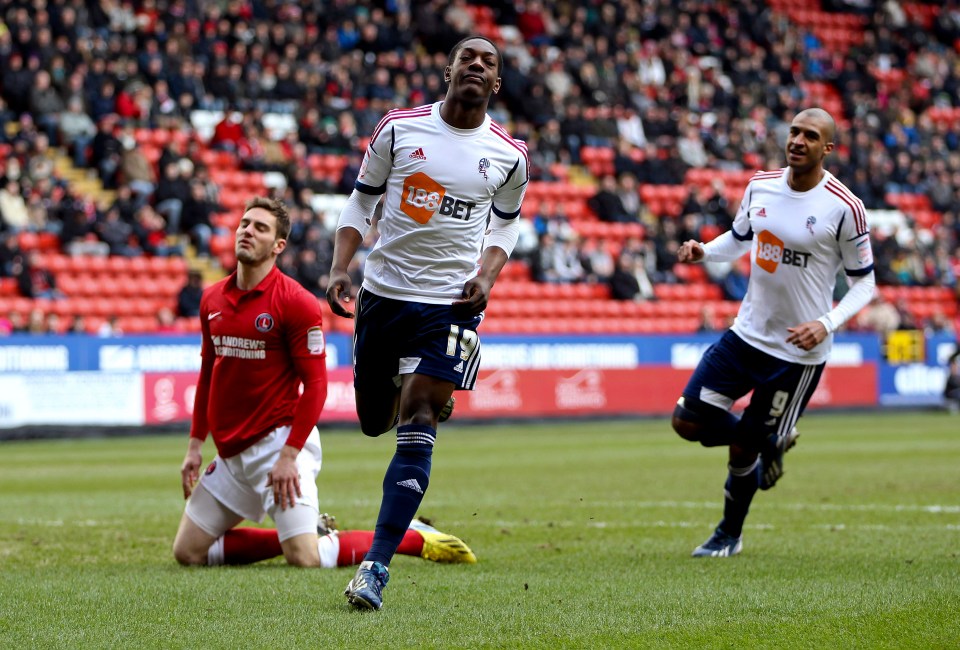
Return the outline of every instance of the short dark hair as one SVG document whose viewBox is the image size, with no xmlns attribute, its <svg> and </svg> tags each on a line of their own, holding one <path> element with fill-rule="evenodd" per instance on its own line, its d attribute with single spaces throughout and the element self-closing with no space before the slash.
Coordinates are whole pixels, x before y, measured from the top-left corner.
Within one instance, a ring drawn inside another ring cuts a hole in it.
<svg viewBox="0 0 960 650">
<path fill-rule="evenodd" d="M 467 36 L 454 45 L 449 54 L 448 65 L 452 66 L 460 49 L 468 41 L 477 39 L 486 41 L 492 46 L 497 55 L 497 75 L 500 76 L 503 66 L 503 57 L 496 43 L 487 37 L 475 34 Z"/>
<path fill-rule="evenodd" d="M 286 240 L 289 236 L 291 229 L 291 224 L 289 214 L 284 204 L 281 200 L 258 196 L 248 199 L 245 205 L 244 213 L 256 208 L 260 208 L 265 210 L 275 216 L 276 220 L 277 239 L 282 239 Z"/>
</svg>

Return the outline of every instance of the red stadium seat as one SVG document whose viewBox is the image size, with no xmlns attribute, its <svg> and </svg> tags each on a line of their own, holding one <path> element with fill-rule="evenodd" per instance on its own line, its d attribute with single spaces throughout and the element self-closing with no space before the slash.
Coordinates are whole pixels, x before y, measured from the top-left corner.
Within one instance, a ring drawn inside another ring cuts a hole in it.
<svg viewBox="0 0 960 650">
<path fill-rule="evenodd" d="M 230 252 L 234 250 L 235 238 L 233 234 L 214 234 L 210 240 L 210 251 L 213 255 L 218 256 L 226 252 Z"/>
</svg>

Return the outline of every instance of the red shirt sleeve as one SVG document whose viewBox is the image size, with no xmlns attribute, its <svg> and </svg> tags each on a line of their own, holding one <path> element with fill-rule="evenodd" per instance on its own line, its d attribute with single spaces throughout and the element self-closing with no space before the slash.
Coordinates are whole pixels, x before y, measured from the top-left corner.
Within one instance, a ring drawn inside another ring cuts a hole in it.
<svg viewBox="0 0 960 650">
<path fill-rule="evenodd" d="M 209 310 L 205 293 L 201 300 L 200 312 L 199 316 L 201 325 L 202 339 L 201 355 L 202 355 L 201 367 L 196 388 L 191 425 L 190 437 L 204 441 L 210 431 L 208 416 L 209 397 L 214 360 L 214 354 L 207 315 Z"/>
<path fill-rule="evenodd" d="M 303 391 L 295 407 L 293 423 L 286 444 L 301 449 L 320 416 L 327 394 L 327 378 L 325 344 L 325 339 L 322 329 L 322 316 L 317 298 L 302 288 L 297 286 L 298 290 L 290 298 L 287 314 L 286 333 L 289 353 L 303 386 Z"/>
</svg>

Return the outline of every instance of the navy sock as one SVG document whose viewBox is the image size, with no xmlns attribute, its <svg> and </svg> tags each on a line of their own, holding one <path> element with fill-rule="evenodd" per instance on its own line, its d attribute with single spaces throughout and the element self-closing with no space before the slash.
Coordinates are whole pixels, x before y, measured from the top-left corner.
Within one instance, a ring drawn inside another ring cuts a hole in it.
<svg viewBox="0 0 960 650">
<path fill-rule="evenodd" d="M 734 537 L 741 536 L 744 522 L 754 495 L 758 489 L 760 477 L 760 464 L 759 459 L 748 468 L 736 468 L 730 467 L 728 477 L 725 485 L 724 516 L 718 527 L 726 533 Z"/>
<path fill-rule="evenodd" d="M 397 428 L 397 449 L 384 477 L 383 486 L 383 496 L 372 545 L 364 560 L 378 561 L 385 565 L 389 564 L 419 507 L 429 483 L 432 453 L 436 435 L 435 429 L 425 425 L 402 425 Z"/>
</svg>

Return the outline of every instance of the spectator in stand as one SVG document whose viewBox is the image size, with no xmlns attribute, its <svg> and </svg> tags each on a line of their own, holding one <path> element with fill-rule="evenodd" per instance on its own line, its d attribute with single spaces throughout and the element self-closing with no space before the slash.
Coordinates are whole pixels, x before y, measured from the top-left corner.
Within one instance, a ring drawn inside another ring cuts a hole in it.
<svg viewBox="0 0 960 650">
<path fill-rule="evenodd" d="M 38 132 L 28 148 L 27 180 L 32 184 L 31 191 L 45 181 L 54 182 L 54 164 L 52 152 L 50 148 L 48 135 L 44 132 Z"/>
<path fill-rule="evenodd" d="M 955 337 L 957 332 L 953 322 L 943 311 L 938 305 L 924 324 L 924 332 L 928 335 L 948 334 Z"/>
<path fill-rule="evenodd" d="M 9 318 L 11 325 L 13 334 L 19 334 L 27 332 L 28 326 L 26 317 L 20 311 L 13 311 L 9 314 Z"/>
<path fill-rule="evenodd" d="M 635 300 L 651 301 L 656 299 L 654 287 L 654 283 L 651 276 L 651 268 L 655 268 L 656 262 L 649 259 L 653 253 L 649 242 L 645 242 L 639 247 L 635 248 L 632 254 L 634 264 L 633 268 L 633 272 L 638 281 L 640 292 Z"/>
<path fill-rule="evenodd" d="M 353 187 L 359 174 L 362 162 L 362 155 L 355 151 L 347 154 L 347 163 L 343 168 L 339 179 L 338 179 L 336 188 L 338 193 L 343 194 L 349 194 Z"/>
<path fill-rule="evenodd" d="M 139 124 L 145 120 L 147 113 L 144 109 L 144 102 L 143 95 L 149 92 L 148 87 L 138 80 L 133 80 L 117 94 L 115 104 L 115 111 L 124 122 L 131 124 Z"/>
<path fill-rule="evenodd" d="M 677 221 L 673 218 L 665 217 L 657 220 L 656 224 L 658 228 L 652 239 L 652 244 L 654 256 L 651 277 L 654 282 L 660 283 L 664 282 L 673 283 L 678 281 L 672 269 L 677 263 L 680 238 Z"/>
<path fill-rule="evenodd" d="M 254 171 L 267 171 L 269 167 L 267 162 L 266 145 L 267 140 L 264 136 L 262 129 L 252 120 L 247 120 L 243 122 L 244 136 L 236 145 L 236 151 L 242 169 Z"/>
<path fill-rule="evenodd" d="M 138 203 L 135 198 L 132 188 L 127 184 L 122 184 L 117 188 L 115 198 L 110 207 L 117 210 L 122 221 L 132 224 L 134 222 L 136 214 L 138 210 Z"/>
<path fill-rule="evenodd" d="M 117 125 L 117 114 L 110 113 L 103 116 L 98 123 L 96 133 L 91 144 L 89 163 L 98 171 L 99 177 L 105 189 L 115 189 L 117 185 L 117 176 L 120 166 L 123 147 L 115 132 Z"/>
<path fill-rule="evenodd" d="M 563 203 L 546 200 L 541 203 L 533 221 L 534 228 L 538 236 L 550 233 L 556 240 L 565 241 L 575 236 L 575 232 L 566 214 L 566 210 Z"/>
<path fill-rule="evenodd" d="M 29 98 L 34 82 L 34 74 L 24 66 L 23 54 L 14 51 L 7 60 L 7 68 L 4 72 L 4 82 L 2 88 L 3 94 L 10 107 L 15 113 L 20 114 L 30 110 Z"/>
<path fill-rule="evenodd" d="M 24 331 L 31 335 L 45 335 L 49 333 L 47 327 L 46 317 L 42 309 L 36 308 L 31 309 L 27 317 L 27 323 Z"/>
<path fill-rule="evenodd" d="M 176 100 L 170 93 L 168 83 L 163 79 L 158 79 L 155 83 L 154 91 L 149 112 L 150 121 L 160 128 L 174 129 L 181 128 L 184 123 L 184 117 Z"/>
<path fill-rule="evenodd" d="M 57 288 L 55 277 L 47 268 L 43 267 L 39 251 L 32 251 L 24 258 L 20 258 L 13 263 L 14 276 L 17 280 L 18 289 L 22 296 L 33 299 L 42 298 L 58 299 L 64 296 Z"/>
<path fill-rule="evenodd" d="M 9 315 L 5 314 L 0 314 L 0 337 L 4 337 L 9 336 L 14 333 L 14 324 Z"/>
<path fill-rule="evenodd" d="M 239 110 L 233 109 L 224 114 L 223 118 L 216 124 L 209 146 L 214 149 L 226 151 L 237 152 L 246 137 L 243 114 Z"/>
<path fill-rule="evenodd" d="M 700 320 L 697 329 L 698 333 L 714 332 L 719 330 L 718 326 L 718 321 L 715 309 L 710 303 L 705 303 L 701 309 L 700 314 Z"/>
<path fill-rule="evenodd" d="M 729 271 L 723 281 L 722 286 L 725 300 L 739 301 L 743 300 L 746 295 L 749 279 L 748 268 L 749 270 L 749 260 L 746 258 L 740 258 L 733 262 Z"/>
<path fill-rule="evenodd" d="M 190 195 L 189 176 L 183 173 L 185 169 L 192 169 L 192 163 L 185 159 L 180 160 L 170 159 L 161 167 L 162 173 L 153 195 L 153 201 L 156 211 L 166 219 L 167 230 L 174 235 L 180 231 L 180 224 L 183 208 Z M 181 165 L 185 161 L 188 165 Z"/>
<path fill-rule="evenodd" d="M 653 297 L 653 287 L 646 274 L 644 267 L 643 260 L 631 252 L 623 251 L 617 259 L 616 268 L 610 279 L 611 297 L 616 300 L 638 302 L 648 300 Z"/>
<path fill-rule="evenodd" d="M 40 128 L 44 130 L 51 142 L 57 142 L 58 138 L 59 121 L 60 115 L 64 110 L 63 101 L 57 91 L 52 84 L 50 72 L 41 68 L 37 73 L 29 92 L 29 110 L 34 120 Z"/>
<path fill-rule="evenodd" d="M 563 143 L 572 164 L 576 165 L 581 163 L 581 148 L 586 145 L 585 137 L 588 130 L 588 121 L 583 117 L 581 102 L 572 100 L 565 103 L 565 111 L 560 123 L 560 130 Z"/>
<path fill-rule="evenodd" d="M 593 238 L 584 240 L 579 248 L 579 261 L 585 273 L 584 280 L 593 283 L 601 283 L 605 284 L 609 282 L 615 270 L 616 265 L 613 258 L 605 245 Z"/>
<path fill-rule="evenodd" d="M 859 329 L 885 334 L 900 328 L 901 318 L 897 308 L 883 297 L 881 293 L 877 292 L 867 307 L 863 309 L 857 317 L 856 323 Z"/>
<path fill-rule="evenodd" d="M 536 267 L 535 276 L 538 281 L 560 283 L 569 283 L 583 281 L 586 277 L 586 273 L 580 261 L 577 237 L 564 240 L 555 239 L 551 234 L 546 234 L 541 237 L 541 245 Z"/>
<path fill-rule="evenodd" d="M 109 252 L 109 247 L 104 243 L 97 240 L 96 235 L 93 229 L 94 221 L 83 209 L 75 208 L 66 213 L 60 235 L 61 248 L 67 253 L 73 255 L 84 255 L 88 254 L 106 256 Z"/>
<path fill-rule="evenodd" d="M 55 195 L 59 194 L 59 190 L 55 190 L 50 179 L 45 179 L 35 184 L 29 196 L 27 204 L 29 227 L 32 231 L 57 234 L 62 227 L 60 222 L 50 217 L 47 207 L 57 199 Z"/>
<path fill-rule="evenodd" d="M 177 297 L 177 316 L 187 318 L 194 318 L 199 315 L 200 307 L 200 303 L 203 291 L 203 276 L 199 271 L 191 270 L 188 274 L 187 282 L 180 290 Z"/>
<path fill-rule="evenodd" d="M 29 213 L 22 191 L 21 185 L 17 180 L 9 179 L 0 191 L 0 215 L 3 227 L 8 230 L 18 232 L 29 229 L 30 223 Z"/>
<path fill-rule="evenodd" d="M 898 329 L 903 330 L 918 330 L 922 329 L 922 325 L 911 308 L 909 301 L 904 298 L 898 298 L 894 306 L 899 316 L 899 324 Z"/>
<path fill-rule="evenodd" d="M 637 184 L 636 177 L 630 173 L 621 173 L 618 178 L 616 194 L 620 201 L 630 221 L 640 221 L 642 205 L 639 194 L 639 188 Z"/>
<path fill-rule="evenodd" d="M 614 112 L 617 123 L 618 131 L 621 141 L 624 141 L 635 147 L 642 149 L 647 145 L 647 141 L 642 122 L 640 117 L 633 108 L 621 106 L 616 106 Z"/>
<path fill-rule="evenodd" d="M 5 142 L 8 138 L 8 128 L 13 128 L 9 126 L 15 124 L 17 117 L 15 112 L 11 110 L 7 102 L 0 92 L 0 142 Z"/>
<path fill-rule="evenodd" d="M 552 41 L 552 35 L 556 29 L 551 14 L 539 0 L 532 0 L 522 4 L 522 8 L 518 9 L 517 26 L 523 36 L 525 41 L 536 47 L 550 45 Z"/>
<path fill-rule="evenodd" d="M 22 258 L 23 254 L 20 248 L 17 234 L 13 232 L 8 231 L 0 234 L 0 277 L 14 277 L 14 262 Z"/>
<path fill-rule="evenodd" d="M 74 316 L 67 333 L 85 335 L 89 333 L 87 328 L 88 326 L 87 322 L 84 316 L 79 314 Z"/>
<path fill-rule="evenodd" d="M 115 315 L 111 315 L 101 323 L 96 332 L 97 336 L 101 338 L 108 338 L 122 336 L 124 332 L 119 323 L 119 318 Z"/>
<path fill-rule="evenodd" d="M 190 196 L 184 204 L 181 216 L 181 231 L 189 235 L 199 254 L 204 255 L 209 255 L 209 245 L 213 232 L 211 217 L 216 207 L 208 201 L 204 185 L 196 180 L 190 182 Z"/>
<path fill-rule="evenodd" d="M 147 255 L 163 257 L 183 255 L 183 248 L 178 244 L 168 243 L 166 224 L 162 216 L 149 205 L 144 205 L 135 214 L 133 226 L 133 232 L 139 247 Z"/>
<path fill-rule="evenodd" d="M 86 168 L 88 161 L 88 150 L 97 131 L 96 125 L 88 114 L 83 110 L 83 99 L 79 97 L 71 97 L 67 105 L 67 110 L 61 114 L 59 122 L 60 138 L 61 144 L 66 147 L 71 154 L 74 166 L 78 168 Z"/>
<path fill-rule="evenodd" d="M 112 78 L 108 76 L 103 79 L 102 83 L 91 88 L 89 94 L 90 113 L 93 120 L 98 123 L 108 116 L 116 116 L 117 101 L 116 88 L 115 84 Z"/>
<path fill-rule="evenodd" d="M 131 224 L 121 219 L 119 210 L 112 205 L 94 225 L 94 229 L 99 239 L 108 245 L 110 255 L 129 257 L 134 257 L 142 254 L 142 250 L 136 245 L 135 240 L 134 230 Z"/>
<path fill-rule="evenodd" d="M 47 333 L 51 334 L 58 335 L 66 333 L 66 324 L 56 312 L 50 312 L 45 315 Z"/>
<path fill-rule="evenodd" d="M 916 247 L 916 240 L 909 242 L 909 247 L 901 248 L 895 252 L 894 259 L 890 261 L 890 271 L 894 274 L 897 284 L 904 286 L 917 286 L 927 284 L 926 273 Z"/>
<path fill-rule="evenodd" d="M 159 309 L 157 313 L 156 322 L 154 330 L 158 333 L 174 333 L 178 331 L 176 322 L 176 318 L 172 310 L 168 307 L 164 306 Z"/>
<path fill-rule="evenodd" d="M 295 279 L 308 291 L 317 297 L 325 296 L 330 261 L 323 263 L 319 260 L 315 249 L 309 246 L 303 248 L 297 252 L 297 258 Z"/>
<path fill-rule="evenodd" d="M 730 212 L 730 204 L 724 193 L 724 185 L 722 180 L 715 178 L 708 187 L 698 187 L 690 193 L 692 198 L 696 194 L 691 203 L 686 204 L 684 208 L 684 214 L 697 214 L 702 216 L 701 222 L 717 226 L 723 231 L 727 230 L 732 224 L 732 216 Z M 695 206 L 695 210 L 686 208 Z"/>
<path fill-rule="evenodd" d="M 37 126 L 30 113 L 24 113 L 19 116 L 16 132 L 11 138 L 10 143 L 13 148 L 12 155 L 16 156 L 22 170 L 28 170 L 33 162 L 37 139 L 41 137 L 42 132 L 38 130 Z"/>
<path fill-rule="evenodd" d="M 701 185 L 694 185 L 687 194 L 687 198 L 683 201 L 683 207 L 680 209 L 680 213 L 685 216 L 689 214 L 698 215 L 703 215 L 706 211 L 706 189 Z"/>
<path fill-rule="evenodd" d="M 587 203 L 589 207 L 601 221 L 626 223 L 638 221 L 637 217 L 628 213 L 618 194 L 618 187 L 616 178 L 611 175 L 607 175 L 602 178 L 598 192 L 588 199 Z"/>
<path fill-rule="evenodd" d="M 134 201 L 135 209 L 138 209 L 147 203 L 155 190 L 157 180 L 154 168 L 141 149 L 137 145 L 132 131 L 129 127 L 121 137 L 122 147 L 120 169 L 124 183 L 130 187 L 134 194 Z"/>
<path fill-rule="evenodd" d="M 173 138 L 162 148 L 160 156 L 156 164 L 162 180 L 163 174 L 163 170 L 171 163 L 180 163 L 183 161 L 191 162 L 186 153 L 187 143 L 196 144 L 195 140 L 189 140 Z M 199 149 L 194 149 L 189 155 L 199 157 L 200 153 Z M 194 167 L 190 166 L 190 172 L 192 173 Z M 185 177 L 189 175 L 184 173 Z"/>
<path fill-rule="evenodd" d="M 209 169 L 206 165 L 200 164 L 195 165 L 188 158 L 185 162 L 181 162 L 181 172 L 185 178 L 191 179 L 189 185 L 197 184 L 201 186 L 203 191 L 202 193 L 204 200 L 212 206 L 215 211 L 223 211 L 220 202 L 220 188 L 211 178 Z M 192 175 L 189 171 L 193 169 Z"/>
</svg>

